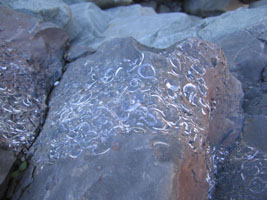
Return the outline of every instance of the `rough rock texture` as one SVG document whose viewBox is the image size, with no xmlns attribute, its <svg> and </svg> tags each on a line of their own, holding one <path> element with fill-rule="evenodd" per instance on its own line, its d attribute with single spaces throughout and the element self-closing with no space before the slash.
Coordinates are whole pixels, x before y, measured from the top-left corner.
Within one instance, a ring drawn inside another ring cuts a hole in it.
<svg viewBox="0 0 267 200">
<path fill-rule="evenodd" d="M 242 123 L 241 103 L 242 91 L 240 83 L 230 75 L 225 58 L 220 49 L 208 43 L 195 39 L 190 39 L 176 44 L 165 50 L 154 49 L 143 46 L 133 39 L 116 39 L 106 43 L 94 54 L 77 60 L 69 65 L 60 83 L 51 94 L 50 109 L 46 122 L 40 135 L 31 150 L 34 154 L 31 160 L 31 166 L 27 171 L 13 199 L 99 199 L 103 200 L 138 199 L 154 200 L 161 199 L 207 199 L 209 190 L 212 190 L 214 165 L 213 161 L 214 149 L 221 147 L 228 147 L 232 145 L 230 138 L 234 138 L 239 134 Z M 228 125 L 222 129 L 220 123 Z"/>
<path fill-rule="evenodd" d="M 214 197 L 216 199 L 227 199 L 231 198 L 238 199 L 267 199 L 267 165 L 266 161 L 267 155 L 265 139 L 267 136 L 266 128 L 267 108 L 267 85 L 265 79 L 265 72 L 267 64 L 267 30 L 266 15 L 257 17 L 256 14 L 262 11 L 267 11 L 266 7 L 251 9 L 254 16 L 245 21 L 254 20 L 254 25 L 252 24 L 242 29 L 226 34 L 217 41 L 224 50 L 229 62 L 229 67 L 234 74 L 241 80 L 243 89 L 245 94 L 244 99 L 243 106 L 246 116 L 242 136 L 237 148 L 230 154 L 228 164 L 224 166 L 220 173 L 218 189 Z"/>
<path fill-rule="evenodd" d="M 215 195 L 214 199 L 228 199 L 236 196 L 240 199 L 246 198 L 251 199 L 262 199 L 265 194 L 266 197 L 267 188 L 264 183 L 254 181 L 259 180 L 257 176 L 251 175 L 243 179 L 241 175 L 242 168 L 247 175 L 250 169 L 249 167 L 243 168 L 244 163 L 252 162 L 251 167 L 256 160 L 260 160 L 260 164 L 257 165 L 261 173 L 256 172 L 253 174 L 264 177 L 267 172 L 267 166 L 264 159 L 266 159 L 266 151 L 260 151 L 255 144 L 261 144 L 260 138 L 265 137 L 266 133 L 259 130 L 254 138 L 254 131 L 245 132 L 252 129 L 247 127 L 264 127 L 264 120 L 257 120 L 266 118 L 267 98 L 266 70 L 267 62 L 266 47 L 267 35 L 267 11 L 266 6 L 252 9 L 242 8 L 235 11 L 225 13 L 217 17 L 207 18 L 202 20 L 196 19 L 193 23 L 183 22 L 191 25 L 184 27 L 179 24 L 182 20 L 177 16 L 175 22 L 169 24 L 163 19 L 165 15 L 157 15 L 152 12 L 139 6 L 130 6 L 111 9 L 107 11 L 113 17 L 107 30 L 102 34 L 106 36 L 105 40 L 109 40 L 114 35 L 133 36 L 139 41 L 149 46 L 164 48 L 188 37 L 197 37 L 217 44 L 222 47 L 228 60 L 230 71 L 241 81 L 245 94 L 245 98 L 243 105 L 247 117 L 243 133 L 246 137 L 242 136 L 241 144 L 238 147 L 230 156 L 228 165 L 222 167 L 227 170 L 220 172 L 219 178 L 218 189 Z M 251 187 L 254 183 L 260 192 L 251 192 Z M 102 41 L 92 44 L 80 43 L 93 47 L 100 45 Z M 228 154 L 228 151 L 220 151 L 222 155 Z M 257 152 L 258 157 L 250 156 Z M 192 18 L 182 15 L 190 21 Z M 161 25 L 156 23 L 162 19 Z M 244 138 L 250 138 L 245 143 Z M 155 27 L 150 29 L 144 27 Z M 262 178 L 266 183 L 266 178 Z M 125 21 L 124 25 L 120 22 Z M 250 160 L 246 158 L 254 158 Z M 253 151 L 248 149 L 253 148 Z M 144 25 L 141 23 L 145 21 Z M 244 188 L 239 190 L 238 188 Z"/>
<path fill-rule="evenodd" d="M 191 14 L 203 16 L 212 16 L 216 14 L 221 14 L 222 10 L 223 12 L 227 6 L 229 2 L 229 0 L 215 0 L 217 1 L 211 0 L 187 0 L 185 1 L 184 2 L 184 7 L 185 11 Z"/>
<path fill-rule="evenodd" d="M 62 67 L 61 58 L 63 54 L 63 49 L 68 36 L 65 33 L 54 25 L 42 22 L 38 19 L 16 12 L 8 8 L 0 6 L 0 98 L 0 149 L 0 155 L 10 155 L 10 160 L 6 158 L 6 162 L 0 162 L 0 170 L 5 169 L 3 176 L 1 170 L 1 180 L 3 180 L 10 168 L 6 166 L 11 166 L 15 158 L 11 156 L 13 152 L 18 153 L 31 145 L 40 127 L 44 120 L 46 109 L 46 102 L 47 96 L 55 81 L 59 79 L 62 73 Z"/>
<path fill-rule="evenodd" d="M 66 4 L 61 0 L 0 0 L 0 4 L 2 4 L 6 6 L 8 6 L 14 9 L 39 18 L 46 22 L 52 22 L 56 24 L 61 27 L 63 27 L 67 25 L 71 19 L 71 12 L 67 4 Z"/>
</svg>

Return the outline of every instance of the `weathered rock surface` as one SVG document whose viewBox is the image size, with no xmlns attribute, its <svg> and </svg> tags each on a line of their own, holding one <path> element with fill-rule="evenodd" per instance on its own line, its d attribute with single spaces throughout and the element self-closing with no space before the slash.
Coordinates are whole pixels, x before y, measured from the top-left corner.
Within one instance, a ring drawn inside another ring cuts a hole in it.
<svg viewBox="0 0 267 200">
<path fill-rule="evenodd" d="M 242 136 L 237 148 L 233 151 L 229 157 L 228 164 L 223 166 L 219 176 L 218 189 L 214 197 L 216 199 L 267 199 L 267 183 L 266 179 L 267 169 L 266 157 L 267 153 L 266 149 L 266 145 L 263 141 L 267 136 L 266 128 L 267 106 L 267 86 L 265 80 L 265 69 L 267 65 L 267 48 L 266 44 L 267 38 L 267 24 L 264 16 L 257 18 L 255 15 L 246 21 L 255 20 L 254 25 L 252 24 L 242 29 L 226 34 L 217 41 L 224 50 L 229 62 L 229 67 L 239 80 L 241 80 L 243 89 L 245 94 L 244 99 L 243 106 L 246 116 Z M 254 13 L 264 11 L 266 12 L 266 7 L 251 9 Z"/>
<path fill-rule="evenodd" d="M 36 18 L 19 13 L 8 8 L 0 6 L 0 94 L 1 98 L 0 117 L 0 152 L 1 156 L 5 154 L 11 157 L 4 162 L 0 162 L 1 180 L 1 184 L 8 172 L 15 159 L 14 152 L 18 153 L 31 145 L 44 119 L 46 111 L 46 102 L 47 96 L 55 81 L 59 79 L 62 73 L 62 67 L 61 58 L 63 54 L 63 49 L 68 36 L 59 28 L 54 25 L 42 22 Z"/>
<path fill-rule="evenodd" d="M 0 0 L 0 4 L 11 7 L 12 8 L 19 11 L 39 18 L 46 22 L 52 22 L 56 24 L 61 27 L 63 27 L 67 25 L 71 19 L 71 12 L 67 4 L 66 4 L 61 0 Z"/>
<path fill-rule="evenodd" d="M 211 18 L 201 19 L 183 14 L 178 14 L 158 15 L 151 9 L 138 6 L 120 7 L 108 10 L 104 12 L 92 4 L 88 3 L 87 4 L 75 5 L 70 6 L 73 17 L 70 23 L 70 16 L 60 20 L 55 12 L 53 15 L 46 14 L 45 20 L 54 22 L 65 27 L 72 39 L 72 46 L 67 55 L 67 60 L 72 61 L 81 56 L 87 55 L 91 53 L 104 42 L 112 39 L 115 37 L 132 36 L 142 43 L 153 47 L 164 48 L 168 47 L 176 42 L 192 36 L 216 43 L 222 47 L 229 62 L 230 71 L 241 81 L 245 94 L 245 99 L 243 106 L 247 116 L 242 139 L 237 149 L 230 155 L 229 162 L 229 166 L 224 166 L 225 170 L 219 180 L 219 189 L 214 198 L 217 199 L 222 199 L 234 197 L 241 199 L 265 199 L 267 188 L 265 174 L 267 174 L 266 153 L 261 138 L 265 138 L 265 126 L 264 122 L 267 115 L 267 99 L 266 70 L 267 62 L 266 47 L 267 35 L 266 31 L 267 11 L 266 7 L 251 9 L 242 9 L 232 12 L 228 12 L 220 16 Z M 257 166 L 261 172 L 255 171 L 249 176 L 249 170 L 257 169 L 252 167 L 243 167 L 246 166 Z M 42 18 L 41 14 L 47 11 L 37 11 L 29 11 Z M 20 48 L 27 51 L 27 45 L 21 42 Z M 13 1 L 7 1 L 1 0 L 0 3 L 7 2 L 11 5 Z M 18 39 L 14 40 L 10 39 L 15 43 L 20 44 Z M 232 141 L 229 139 L 224 141 L 225 144 Z M 58 9 L 53 9 L 48 13 L 52 13 Z M 54 2 L 53 8 L 59 5 Z M 257 131 L 256 135 L 253 130 L 255 127 Z M 227 152 L 221 150 L 222 154 L 226 154 Z M 48 46 L 53 45 L 50 42 Z M 4 17 L 0 19 L 8 19 Z M 218 105 L 216 110 L 219 110 Z"/>
<path fill-rule="evenodd" d="M 221 14 L 226 8 L 229 2 L 229 0 L 217 0 L 215 1 L 211 0 L 188 0 L 184 1 L 184 7 L 185 11 L 191 14 L 208 17 L 206 16 L 212 16 L 217 14 Z"/>
<path fill-rule="evenodd" d="M 241 107 L 242 90 L 238 81 L 230 75 L 225 58 L 218 48 L 208 43 L 195 39 L 191 39 L 176 44 L 165 50 L 154 49 L 143 46 L 133 39 L 116 39 L 106 43 L 94 54 L 77 60 L 69 65 L 60 83 L 52 92 L 48 117 L 41 133 L 31 151 L 34 152 L 30 165 L 19 187 L 14 199 L 110 199 L 147 199 L 207 199 L 209 191 L 213 184 L 213 149 L 232 145 L 230 138 L 238 136 L 242 123 Z M 227 125 L 222 128 L 220 124 Z"/>
</svg>

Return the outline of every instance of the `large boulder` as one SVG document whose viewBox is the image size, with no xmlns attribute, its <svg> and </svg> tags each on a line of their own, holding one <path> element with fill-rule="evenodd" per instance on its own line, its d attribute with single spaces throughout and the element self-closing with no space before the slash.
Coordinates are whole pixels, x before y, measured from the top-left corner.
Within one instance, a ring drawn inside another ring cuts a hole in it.
<svg viewBox="0 0 267 200">
<path fill-rule="evenodd" d="M 55 81 L 59 79 L 62 74 L 62 69 L 63 65 L 61 60 L 67 37 L 66 33 L 62 30 L 54 25 L 42 22 L 38 19 L 12 10 L 8 8 L 0 6 L 0 94 L 1 98 L 0 117 L 0 151 L 1 161 L 5 158 L 5 162 L 0 162 L 1 184 L 4 180 L 16 158 L 15 154 L 22 152 L 31 146 L 45 118 L 47 97 Z M 6 185 L 1 185 L 1 188 Z"/>
<path fill-rule="evenodd" d="M 62 0 L 0 0 L 0 4 L 11 7 L 12 8 L 19 11 L 39 18 L 46 22 L 52 22 L 63 28 L 64 27 L 68 24 L 71 19 L 71 11 L 68 6 L 69 5 L 65 4 Z"/>
<path fill-rule="evenodd" d="M 124 39 L 115 39 L 102 45 L 95 54 L 81 58 L 69 64 L 59 84 L 52 92 L 49 112 L 42 131 L 35 144 L 31 147 L 32 159 L 13 199 L 99 199 L 103 200 L 138 199 L 154 200 L 163 199 L 207 199 L 214 185 L 214 174 L 215 167 L 213 162 L 214 150 L 231 146 L 238 135 L 242 125 L 242 116 L 241 107 L 242 91 L 240 83 L 229 73 L 226 60 L 221 50 L 213 45 L 197 39 L 189 39 L 163 50 L 147 47 L 130 38 Z"/>
</svg>

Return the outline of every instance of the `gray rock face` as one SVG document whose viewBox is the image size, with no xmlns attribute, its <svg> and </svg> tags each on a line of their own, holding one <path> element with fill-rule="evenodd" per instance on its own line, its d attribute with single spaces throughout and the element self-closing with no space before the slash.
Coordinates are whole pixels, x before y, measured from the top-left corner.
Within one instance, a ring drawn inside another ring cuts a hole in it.
<svg viewBox="0 0 267 200">
<path fill-rule="evenodd" d="M 70 7 L 72 14 L 72 19 L 65 29 L 69 36 L 71 41 L 80 40 L 84 41 L 88 44 L 95 42 L 95 41 L 103 39 L 104 37 L 103 33 L 108 26 L 111 19 L 111 17 L 95 5 L 91 3 L 78 3 L 80 4 L 75 4 L 70 6 Z"/>
<path fill-rule="evenodd" d="M 0 189 L 2 185 L 2 187 L 4 180 L 5 182 L 6 177 L 10 170 L 12 166 L 15 161 L 16 157 L 14 155 L 13 151 L 9 150 L 6 150 L 1 148 L 0 151 L 0 164 L 1 162 L 0 169 Z M 3 191 L 0 190 L 0 196 L 2 196 Z M 5 164 L 2 164 L 3 163 Z"/>
<path fill-rule="evenodd" d="M 148 44 L 149 45 L 154 47 L 163 48 L 185 38 L 190 37 L 197 37 L 201 39 L 215 43 L 219 45 L 223 45 L 226 41 L 228 45 L 229 44 L 228 48 L 222 48 L 225 52 L 228 59 L 231 63 L 233 53 L 229 52 L 234 48 L 236 48 L 234 45 L 230 46 L 232 34 L 239 32 L 241 35 L 249 33 L 245 33 L 247 29 L 253 30 L 253 26 L 254 27 L 258 26 L 257 32 L 261 33 L 259 27 L 265 25 L 267 18 L 267 9 L 263 8 L 253 9 L 241 8 L 235 11 L 230 11 L 216 17 L 212 17 L 200 20 L 194 25 L 184 30 L 176 31 L 171 27 L 160 30 L 157 32 L 157 36 L 155 36 L 153 42 Z M 230 70 L 232 70 L 233 64 L 232 66 L 230 62 Z M 224 40 L 224 38 L 229 38 L 229 40 Z M 235 23 L 232 23 L 234 19 Z M 248 40 L 243 42 L 249 42 Z"/>
<path fill-rule="evenodd" d="M 160 48 L 166 48 L 178 41 L 180 41 L 189 37 L 196 37 L 222 45 L 226 42 L 230 45 L 232 40 L 230 39 L 226 41 L 229 35 L 234 33 L 239 32 L 245 34 L 247 28 L 251 29 L 257 24 L 261 24 L 267 21 L 267 10 L 263 8 L 253 9 L 240 9 L 236 11 L 226 13 L 217 17 L 207 18 L 203 20 L 197 17 L 190 16 L 183 13 L 156 14 L 154 9 L 142 7 L 138 5 L 108 9 L 105 13 L 95 9 L 95 14 L 97 11 L 97 20 L 101 19 L 104 22 L 99 26 L 92 26 L 94 17 L 83 21 L 82 22 L 83 16 L 90 16 L 89 14 L 84 15 L 84 13 L 91 13 L 93 7 L 88 6 L 88 12 L 83 10 L 86 5 L 82 4 L 79 6 L 75 4 L 75 11 L 73 11 L 73 19 L 75 27 L 79 24 L 83 24 L 82 27 L 92 27 L 91 33 L 97 32 L 98 34 L 101 29 L 100 34 L 94 35 L 86 32 L 79 35 L 73 43 L 73 47 L 77 45 L 95 49 L 104 42 L 119 37 L 133 37 L 143 44 L 153 47 Z M 228 48 L 224 48 L 227 56 L 230 56 L 229 60 L 233 60 L 231 50 L 237 47 L 234 46 Z M 234 65 L 230 62 L 231 71 Z M 79 27 L 75 30 L 81 30 Z M 84 48 L 79 48 L 83 51 L 84 51 Z"/>
<path fill-rule="evenodd" d="M 8 6 L 14 9 L 19 11 L 39 18 L 46 22 L 52 22 L 56 24 L 61 27 L 63 27 L 67 25 L 71 19 L 71 12 L 67 4 L 66 4 L 61 0 L 0 0 L 0 4 Z"/>
<path fill-rule="evenodd" d="M 71 35 L 72 43 L 72 47 L 70 48 L 80 49 L 82 55 L 84 48 L 77 48 L 77 46 L 82 47 L 88 47 L 96 49 L 104 42 L 119 37 L 133 37 L 143 44 L 160 48 L 165 48 L 179 40 L 179 37 L 171 41 L 165 42 L 161 45 L 156 44 L 160 37 L 159 33 L 163 30 L 167 31 L 169 35 L 181 31 L 194 25 L 201 19 L 197 17 L 192 17 L 182 13 L 172 13 L 157 15 L 153 9 L 139 6 L 141 5 L 136 5 L 124 7 L 120 7 L 109 9 L 104 12 L 92 4 L 88 3 L 78 4 L 70 6 L 73 14 L 72 20 L 67 28 L 67 32 Z M 100 21 L 102 23 L 95 23 Z"/>
<path fill-rule="evenodd" d="M 254 21 L 254 26 L 252 23 L 246 27 L 224 35 L 217 41 L 224 50 L 229 62 L 229 67 L 242 83 L 243 89 L 245 94 L 244 99 L 243 106 L 246 116 L 243 132 L 237 148 L 230 154 L 228 162 L 230 164 L 224 166 L 218 181 L 218 189 L 214 197 L 216 199 L 227 199 L 231 198 L 240 199 L 267 199 L 267 193 L 266 177 L 267 171 L 266 154 L 267 156 L 266 146 L 263 142 L 267 135 L 265 129 L 267 110 L 267 86 L 265 81 L 265 68 L 267 64 L 266 42 L 267 40 L 267 26 L 266 21 L 261 21 L 264 16 L 256 18 L 256 14 L 267 10 L 263 8 L 251 9 L 254 14 L 250 17 L 246 16 L 250 22 Z"/>
<path fill-rule="evenodd" d="M 39 19 L 25 15 L 4 7 L 0 6 L 0 94 L 1 98 L 0 117 L 0 141 L 1 155 L 11 155 L 15 152 L 18 153 L 30 147 L 42 123 L 43 123 L 46 110 L 46 102 L 47 96 L 55 81 L 59 79 L 62 73 L 62 66 L 61 59 L 65 43 L 67 39 L 67 35 L 60 29 L 53 25 L 41 22 Z M 15 159 L 14 155 L 5 161 L 0 163 L 1 175 L 1 181 L 4 179 Z M 1 173 L 4 168 L 5 173 Z"/>
<path fill-rule="evenodd" d="M 217 1 L 209 0 L 187 0 L 185 1 L 184 2 L 184 7 L 185 11 L 191 14 L 203 16 L 211 16 L 217 13 L 219 14 L 223 11 L 224 11 L 227 6 L 229 2 L 229 0 L 215 0 Z"/>
<path fill-rule="evenodd" d="M 31 149 L 34 153 L 31 161 L 31 165 L 21 183 L 14 199 L 48 199 L 145 199 L 149 200 L 164 199 L 206 199 L 213 183 L 213 172 L 212 149 L 233 145 L 226 139 L 238 136 L 242 123 L 242 117 L 240 107 L 242 92 L 239 82 L 230 75 L 222 52 L 214 46 L 200 40 L 192 39 L 178 43 L 165 50 L 153 49 L 141 45 L 133 39 L 116 39 L 104 44 L 95 54 L 79 59 L 69 65 L 60 83 L 53 91 L 51 97 L 49 114 L 43 129 L 35 144 Z M 218 123 L 227 124 L 227 129 L 220 127 Z"/>
</svg>

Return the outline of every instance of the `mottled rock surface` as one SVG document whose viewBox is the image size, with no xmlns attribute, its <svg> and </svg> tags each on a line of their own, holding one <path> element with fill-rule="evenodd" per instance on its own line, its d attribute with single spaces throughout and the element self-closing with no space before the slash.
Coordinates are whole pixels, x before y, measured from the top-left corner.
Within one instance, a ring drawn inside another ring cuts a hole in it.
<svg viewBox="0 0 267 200">
<path fill-rule="evenodd" d="M 67 35 L 60 29 L 53 25 L 41 22 L 39 19 L 25 15 L 4 7 L 0 6 L 0 98 L 0 149 L 1 155 L 10 155 L 10 158 L 0 164 L 0 170 L 5 169 L 5 173 L 1 174 L 1 184 L 4 179 L 15 159 L 13 152 L 18 153 L 30 147 L 45 117 L 47 96 L 51 89 L 55 81 L 59 79 L 62 73 L 62 65 L 61 61 L 64 45 L 67 39 Z"/>
<path fill-rule="evenodd" d="M 238 136 L 242 123 L 242 114 L 240 106 L 242 95 L 242 90 L 239 82 L 229 74 L 225 58 L 220 49 L 208 43 L 195 39 L 191 39 L 178 43 L 167 49 L 163 50 L 145 47 L 133 39 L 116 39 L 106 43 L 94 54 L 77 60 L 69 65 L 60 83 L 51 94 L 50 110 L 42 132 L 31 150 L 33 154 L 30 165 L 13 199 L 92 199 L 96 200 L 143 199 L 149 200 L 166 199 L 207 199 L 209 192 L 213 188 L 214 157 L 217 149 L 232 146 L 232 139 Z M 226 124 L 223 128 L 218 124 Z"/>
</svg>

